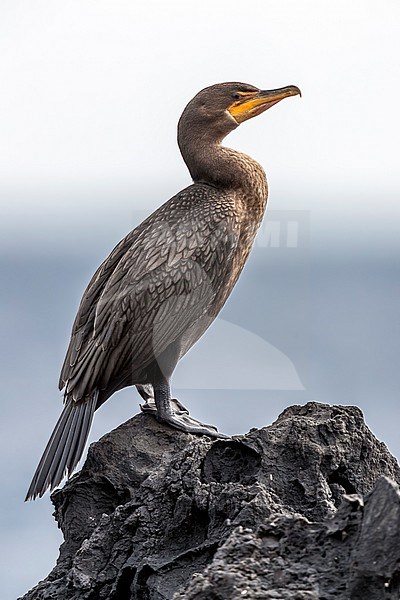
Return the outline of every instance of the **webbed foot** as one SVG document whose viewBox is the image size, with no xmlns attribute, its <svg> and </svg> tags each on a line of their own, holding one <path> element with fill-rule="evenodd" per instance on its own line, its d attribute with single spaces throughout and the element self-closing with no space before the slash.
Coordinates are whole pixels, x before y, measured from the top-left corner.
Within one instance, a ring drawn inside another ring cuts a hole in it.
<svg viewBox="0 0 400 600">
<path fill-rule="evenodd" d="M 184 411 L 175 412 L 161 416 L 157 414 L 157 419 L 161 422 L 166 423 L 177 429 L 188 433 L 200 435 L 206 435 L 215 438 L 227 438 L 228 436 L 219 432 L 215 426 L 202 423 L 190 416 L 186 410 Z"/>
<path fill-rule="evenodd" d="M 160 422 L 166 423 L 177 429 L 188 433 L 200 435 L 206 435 L 215 438 L 226 438 L 229 437 L 217 431 L 217 428 L 212 425 L 205 424 L 191 417 L 188 410 L 180 401 L 175 398 L 170 398 L 166 401 L 159 403 L 160 410 L 157 409 L 157 405 L 154 398 L 147 394 L 145 398 L 145 403 L 140 405 L 141 412 L 154 415 Z"/>
</svg>

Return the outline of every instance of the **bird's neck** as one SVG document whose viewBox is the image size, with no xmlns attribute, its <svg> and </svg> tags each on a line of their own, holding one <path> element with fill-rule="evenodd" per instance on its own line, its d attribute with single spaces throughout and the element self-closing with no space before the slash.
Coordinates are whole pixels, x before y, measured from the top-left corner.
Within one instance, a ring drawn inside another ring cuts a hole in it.
<svg viewBox="0 0 400 600">
<path fill-rule="evenodd" d="M 205 137 L 194 136 L 180 145 L 183 158 L 195 183 L 205 183 L 221 189 L 241 190 L 246 195 L 258 201 L 266 200 L 267 192 L 267 185 L 266 176 L 261 165 L 249 156 L 222 145 L 220 141 L 210 140 Z"/>
</svg>

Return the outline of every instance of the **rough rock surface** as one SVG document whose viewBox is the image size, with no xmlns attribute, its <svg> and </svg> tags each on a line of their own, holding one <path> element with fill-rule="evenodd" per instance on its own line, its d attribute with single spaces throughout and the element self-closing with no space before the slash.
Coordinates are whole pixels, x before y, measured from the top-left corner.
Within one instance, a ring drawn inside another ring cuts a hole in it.
<svg viewBox="0 0 400 600">
<path fill-rule="evenodd" d="M 396 482 L 400 482 L 400 468 L 387 449 L 368 429 L 359 408 L 308 403 L 286 409 L 272 425 L 236 438 L 215 441 L 178 432 L 145 415 L 136 416 L 91 446 L 83 470 L 52 495 L 56 518 L 65 537 L 57 564 L 47 578 L 24 596 L 24 600 L 165 600 L 234 600 L 238 599 L 321 600 L 383 600 L 400 598 L 400 494 Z"/>
</svg>

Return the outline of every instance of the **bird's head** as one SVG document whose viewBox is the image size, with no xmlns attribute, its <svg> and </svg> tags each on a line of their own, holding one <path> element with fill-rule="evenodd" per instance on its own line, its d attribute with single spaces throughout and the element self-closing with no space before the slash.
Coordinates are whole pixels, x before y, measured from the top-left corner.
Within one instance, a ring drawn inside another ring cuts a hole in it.
<svg viewBox="0 0 400 600">
<path fill-rule="evenodd" d="M 301 95 L 300 89 L 292 85 L 278 89 L 268 90 L 261 90 L 251 85 L 235 82 L 230 82 L 213 85 L 202 90 L 191 100 L 184 110 L 179 123 L 178 132 L 184 133 L 183 129 L 192 131 L 197 134 L 201 131 L 206 131 L 214 136 L 219 141 L 242 122 L 260 114 L 281 100 L 290 96 Z"/>
</svg>

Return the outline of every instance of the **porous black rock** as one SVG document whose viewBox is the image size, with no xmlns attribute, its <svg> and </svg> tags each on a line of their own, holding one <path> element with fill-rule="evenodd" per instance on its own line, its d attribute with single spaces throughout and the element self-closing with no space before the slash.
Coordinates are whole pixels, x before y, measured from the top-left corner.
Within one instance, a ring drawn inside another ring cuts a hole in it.
<svg viewBox="0 0 400 600">
<path fill-rule="evenodd" d="M 57 565 L 45 580 L 24 596 L 24 600 L 166 600 L 234 600 L 238 599 L 321 600 L 367 600 L 399 599 L 400 590 L 400 468 L 384 444 L 376 439 L 367 427 L 358 407 L 309 404 L 287 408 L 272 425 L 231 439 L 214 441 L 208 438 L 188 435 L 161 424 L 149 415 L 138 415 L 91 445 L 83 470 L 52 495 L 56 518 L 64 536 Z"/>
</svg>

